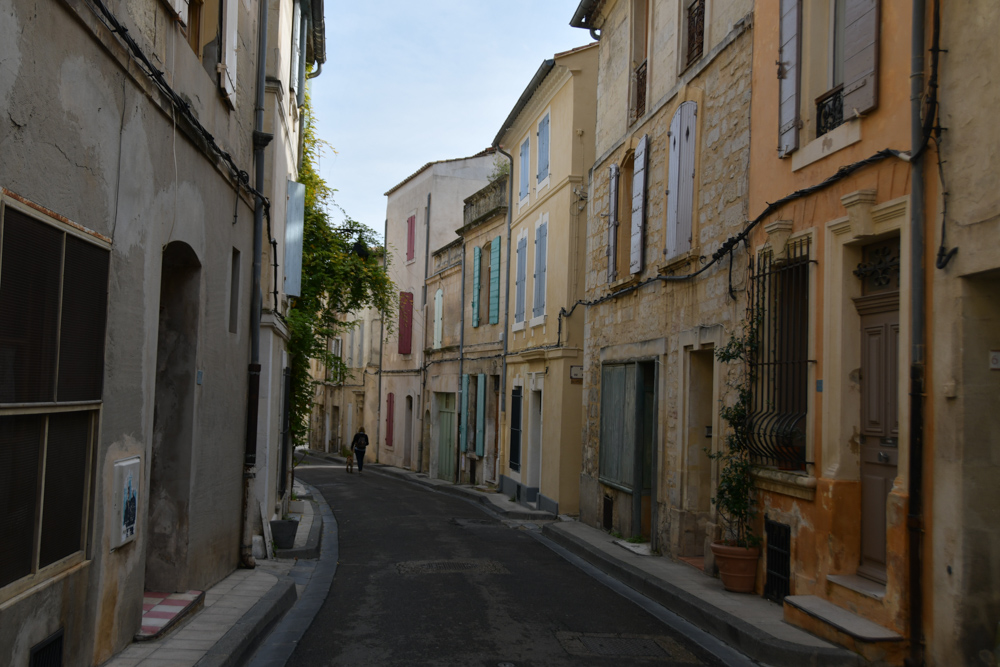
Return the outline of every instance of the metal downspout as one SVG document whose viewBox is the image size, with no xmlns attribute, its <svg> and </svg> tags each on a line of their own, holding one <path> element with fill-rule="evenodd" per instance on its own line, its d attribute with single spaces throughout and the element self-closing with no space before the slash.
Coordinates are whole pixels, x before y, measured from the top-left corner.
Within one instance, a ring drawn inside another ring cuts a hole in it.
<svg viewBox="0 0 1000 667">
<path fill-rule="evenodd" d="M 261 367 L 260 360 L 261 280 L 264 200 L 258 196 L 255 202 L 253 237 L 253 252 L 252 287 L 250 317 L 251 356 L 249 369 L 247 417 L 243 471 L 243 521 L 240 554 L 241 566 L 248 568 L 256 567 L 252 553 L 252 520 L 251 485 L 255 476 L 260 376 Z M 268 13 L 268 4 L 266 0 L 259 0 L 258 54 L 255 113 L 255 126 L 253 134 L 255 173 L 255 187 L 259 193 L 264 191 L 264 149 L 270 142 L 272 136 L 263 132 Z"/>
<path fill-rule="evenodd" d="M 468 435 L 467 423 L 468 410 L 462 410 L 463 403 L 466 399 L 463 389 L 464 385 L 464 344 L 465 300 L 466 259 L 465 254 L 465 240 L 463 236 L 462 245 L 461 276 L 461 288 L 460 292 L 461 298 L 460 321 L 459 368 L 459 387 L 458 391 L 459 399 L 459 435 L 464 427 L 467 437 Z M 466 443 L 459 438 L 456 457 L 456 483 L 460 483 L 461 477 L 461 455 Z M 461 417 L 464 413 L 466 420 Z"/>
<path fill-rule="evenodd" d="M 426 283 L 428 275 L 430 225 L 431 207 L 431 193 L 427 194 L 427 205 L 425 211 L 425 258 L 424 283 L 422 289 L 422 308 L 426 309 Z M 423 414 L 427 411 L 422 409 L 421 420 L 421 435 L 419 440 L 418 453 L 418 461 L 416 469 L 417 472 L 422 472 L 423 454 L 424 443 L 423 438 L 424 430 L 424 418 Z M 423 357 L 423 352 L 421 349 L 421 393 L 422 403 L 427 400 L 426 395 L 426 385 L 427 367 Z"/>
<path fill-rule="evenodd" d="M 924 82 L 925 0 L 913 0 L 911 47 L 911 152 L 914 157 L 911 168 L 910 225 L 911 300 L 910 403 L 909 494 L 907 525 L 908 530 L 909 580 L 909 624 L 910 654 L 905 663 L 910 667 L 924 665 L 923 644 L 922 534 L 923 530 L 923 454 L 925 350 L 926 317 L 925 306 L 924 228 L 925 220 L 925 193 L 922 149 L 925 141 L 923 124 L 921 118 Z"/>
<path fill-rule="evenodd" d="M 384 333 L 385 327 L 384 320 L 385 314 L 380 312 L 380 333 L 378 383 L 378 398 L 376 424 L 376 457 L 375 462 L 379 463 L 381 425 L 382 385 L 383 356 L 384 344 Z M 384 223 L 383 240 L 383 270 L 387 272 L 387 235 L 388 219 L 386 218 Z"/>
<path fill-rule="evenodd" d="M 511 238 L 513 175 L 513 160 L 512 155 L 503 150 L 497 142 L 493 147 L 508 159 L 510 166 L 507 179 L 508 199 L 506 229 L 506 236 L 507 258 L 505 270 L 504 324 L 503 335 L 503 348 L 500 405 L 501 413 L 506 413 L 506 389 L 509 322 L 509 286 L 511 251 Z"/>
</svg>

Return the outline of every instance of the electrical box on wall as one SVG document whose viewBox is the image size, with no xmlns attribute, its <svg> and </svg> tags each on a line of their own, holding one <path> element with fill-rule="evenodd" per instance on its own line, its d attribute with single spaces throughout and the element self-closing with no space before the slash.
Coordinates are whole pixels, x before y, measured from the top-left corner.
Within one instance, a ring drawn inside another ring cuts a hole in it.
<svg viewBox="0 0 1000 667">
<path fill-rule="evenodd" d="M 114 462 L 113 477 L 113 528 L 111 532 L 111 549 L 114 550 L 135 539 L 137 517 L 138 513 L 139 486 L 141 477 L 140 457 L 134 457 Z"/>
</svg>

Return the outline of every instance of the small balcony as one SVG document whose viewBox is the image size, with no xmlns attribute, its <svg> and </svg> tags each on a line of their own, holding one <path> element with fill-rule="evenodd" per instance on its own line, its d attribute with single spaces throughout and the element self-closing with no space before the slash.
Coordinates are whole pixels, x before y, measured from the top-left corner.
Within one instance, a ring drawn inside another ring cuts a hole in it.
<svg viewBox="0 0 1000 667">
<path fill-rule="evenodd" d="M 816 115 L 817 121 L 816 136 L 822 136 L 844 123 L 843 112 L 843 84 L 838 86 L 816 99 Z"/>
<path fill-rule="evenodd" d="M 508 201 L 507 189 L 509 181 L 509 176 L 502 176 L 464 200 L 463 226 L 467 226 L 481 221 L 493 215 L 506 208 Z"/>
</svg>

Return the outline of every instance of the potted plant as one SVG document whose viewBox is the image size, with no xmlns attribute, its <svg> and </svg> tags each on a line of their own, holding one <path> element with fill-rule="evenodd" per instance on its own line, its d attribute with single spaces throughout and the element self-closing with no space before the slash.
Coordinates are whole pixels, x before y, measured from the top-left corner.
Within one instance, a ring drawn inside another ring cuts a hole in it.
<svg viewBox="0 0 1000 667">
<path fill-rule="evenodd" d="M 723 529 L 722 540 L 710 544 L 724 587 L 733 592 L 750 592 L 754 590 L 761 539 L 753 532 L 753 524 L 756 514 L 755 488 L 749 442 L 752 375 L 746 360 L 756 344 L 757 318 L 750 318 L 741 334 L 734 334 L 727 343 L 715 352 L 718 360 L 731 364 L 728 385 L 735 390 L 736 400 L 720 408 L 720 416 L 728 425 L 724 448 L 717 452 L 707 452 L 708 456 L 719 462 L 718 484 L 712 502 L 716 507 Z"/>
</svg>

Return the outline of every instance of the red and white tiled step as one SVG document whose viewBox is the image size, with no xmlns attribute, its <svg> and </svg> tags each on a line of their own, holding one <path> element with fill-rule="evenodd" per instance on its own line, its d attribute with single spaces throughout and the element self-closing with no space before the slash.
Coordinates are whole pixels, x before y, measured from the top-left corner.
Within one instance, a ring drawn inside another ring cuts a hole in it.
<svg viewBox="0 0 1000 667">
<path fill-rule="evenodd" d="M 144 591 L 142 624 L 140 630 L 135 636 L 135 641 L 146 641 L 160 637 L 171 627 L 184 616 L 201 608 L 204 602 L 204 591 L 191 590 L 183 593 L 165 593 Z"/>
</svg>

